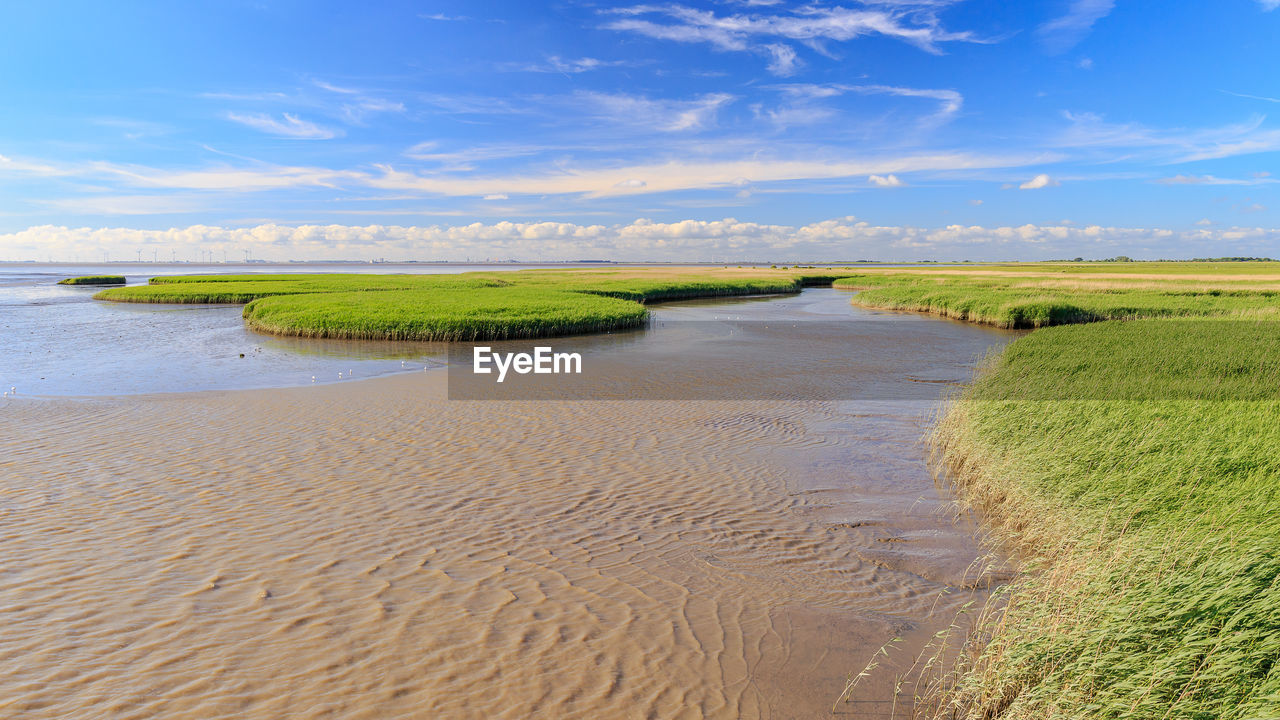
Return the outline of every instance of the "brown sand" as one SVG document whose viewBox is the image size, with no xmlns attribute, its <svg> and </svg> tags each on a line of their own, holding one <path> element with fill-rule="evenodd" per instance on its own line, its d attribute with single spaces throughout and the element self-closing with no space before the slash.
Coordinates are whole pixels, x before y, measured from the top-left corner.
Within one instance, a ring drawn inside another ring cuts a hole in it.
<svg viewBox="0 0 1280 720">
<path fill-rule="evenodd" d="M 921 459 L 922 410 L 864 415 L 823 402 L 452 402 L 445 399 L 444 374 L 437 371 L 324 387 L 102 399 L 19 399 L 0 409 L 0 716 L 30 718 L 826 718 L 849 673 L 857 672 L 883 643 L 902 633 L 905 648 L 839 712 L 846 717 L 888 717 L 891 675 L 911 663 L 907 654 L 980 594 L 959 588 L 977 551 L 968 536 L 944 517 Z"/>
</svg>

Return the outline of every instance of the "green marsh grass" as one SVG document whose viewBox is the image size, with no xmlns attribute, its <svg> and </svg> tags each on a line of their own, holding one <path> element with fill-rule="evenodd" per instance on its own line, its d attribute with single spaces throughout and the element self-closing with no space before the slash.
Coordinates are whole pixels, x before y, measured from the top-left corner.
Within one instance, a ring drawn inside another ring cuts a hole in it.
<svg viewBox="0 0 1280 720">
<path fill-rule="evenodd" d="M 95 275 L 93 276 L 84 276 L 69 278 L 59 281 L 59 285 L 122 285 L 126 283 L 126 277 L 119 275 Z"/>
<path fill-rule="evenodd" d="M 243 316 L 250 327 L 261 332 L 308 337 L 436 341 L 530 338 L 624 329 L 643 325 L 648 316 L 644 303 L 688 298 L 798 292 L 804 285 L 827 284 L 837 276 L 827 272 L 783 272 L 767 270 L 675 269 L 620 269 L 580 271 L 546 270 L 430 275 L 303 274 L 156 277 L 146 286 L 107 289 L 94 297 L 117 302 L 245 304 Z"/>
<path fill-rule="evenodd" d="M 1280 340 L 1280 322 L 1143 320 L 1038 331 L 1020 340 L 959 400 L 936 430 L 935 445 L 966 498 L 1007 546 L 1017 549 L 1030 573 L 1004 590 L 1004 607 L 988 621 L 989 642 L 975 647 L 943 708 L 956 717 L 1275 718 L 1280 706 L 1280 526 L 1280 387 L 1275 359 Z"/>
<path fill-rule="evenodd" d="M 1109 279 L 1094 271 L 1063 284 L 1052 267 L 978 268 L 966 273 L 885 272 L 837 281 L 837 285 L 866 288 L 854 302 L 874 307 L 919 310 L 994 325 L 1042 327 L 1011 344 L 948 407 L 932 436 L 935 458 L 957 486 L 959 499 L 982 518 L 995 544 L 1014 557 L 1024 571 L 988 604 L 957 663 L 939 672 L 929 691 L 915 697 L 918 717 L 1026 720 L 1045 718 L 1181 718 L 1243 720 L 1280 717 L 1280 397 L 1280 274 L 1273 263 L 1235 265 L 1119 263 Z"/>
<path fill-rule="evenodd" d="M 1246 278 L 1188 279 L 1177 274 L 1162 278 L 1064 280 L 1041 276 L 1030 279 L 999 276 L 897 273 L 893 274 L 864 274 L 835 280 L 835 287 L 861 290 L 853 302 L 868 307 L 932 313 L 961 320 L 1011 328 L 1030 328 L 1106 320 L 1160 317 L 1245 316 L 1280 316 L 1280 285 L 1249 283 Z"/>
</svg>

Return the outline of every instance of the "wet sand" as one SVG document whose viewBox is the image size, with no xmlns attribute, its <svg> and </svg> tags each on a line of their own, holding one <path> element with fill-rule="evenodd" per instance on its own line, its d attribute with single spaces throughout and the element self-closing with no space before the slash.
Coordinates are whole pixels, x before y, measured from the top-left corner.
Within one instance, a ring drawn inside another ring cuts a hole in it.
<svg viewBox="0 0 1280 720">
<path fill-rule="evenodd" d="M 910 664 L 911 654 L 967 602 L 984 598 L 966 572 L 979 551 L 967 528 L 954 526 L 925 466 L 920 439 L 930 417 L 929 403 L 778 401 L 449 401 L 441 370 L 321 387 L 81 399 L 23 398 L 0 406 L 0 676 L 0 716 L 138 718 L 825 718 L 846 683 L 890 638 L 904 636 L 902 647 L 839 713 L 851 717 L 889 717 L 892 676 Z M 998 343 L 998 332 L 964 328 L 969 344 Z"/>
</svg>

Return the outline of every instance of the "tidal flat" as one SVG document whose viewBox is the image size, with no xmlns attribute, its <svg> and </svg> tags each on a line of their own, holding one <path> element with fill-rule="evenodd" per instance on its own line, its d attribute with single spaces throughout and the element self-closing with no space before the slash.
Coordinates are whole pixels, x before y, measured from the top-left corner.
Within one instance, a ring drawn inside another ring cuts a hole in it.
<svg viewBox="0 0 1280 720">
<path fill-rule="evenodd" d="M 583 329 L 560 321 L 578 304 L 625 323 L 610 333 L 569 338 L 616 380 L 590 400 L 555 399 L 564 388 L 458 403 L 437 370 L 338 386 L 83 400 L 25 399 L 5 405 L 9 549 L 4 621 L 20 630 L 0 652 L 38 660 L 0 695 L 21 711 L 52 716 L 99 706 L 122 666 L 143 668 L 115 715 L 198 717 L 274 715 L 299 705 L 347 717 L 815 717 L 839 714 L 861 717 L 1271 717 L 1279 708 L 1276 538 L 1280 264 L 1108 262 L 858 268 L 835 278 L 830 270 L 752 269 L 729 283 L 630 271 L 601 288 L 602 273 L 514 280 L 474 277 L 382 288 L 403 278 L 263 280 L 242 302 L 293 302 L 295 335 L 329 337 L 322 323 L 347 284 L 365 288 L 337 305 L 373 300 L 338 318 L 338 338 L 399 291 L 423 300 L 407 310 L 408 326 L 511 343 Z M 430 297 L 449 286 L 486 295 L 468 314 Z M 499 300 L 532 294 L 550 300 L 530 325 Z M 772 291 L 789 295 L 658 303 L 660 298 Z M 990 550 L 1014 557 L 1013 574 L 984 571 Z M 177 292 L 192 302 L 219 282 L 193 278 Z M 174 665 L 206 663 L 195 678 L 166 676 Z M 123 635 L 122 656 L 95 640 Z M 116 558 L 95 548 L 143 547 Z M 939 423 L 932 414 L 953 389 Z"/>
<path fill-rule="evenodd" d="M 984 551 L 935 486 L 920 441 L 942 392 L 969 377 L 978 359 L 1017 336 L 1007 331 L 851 307 L 849 292 L 819 288 L 779 298 L 703 300 L 648 306 L 655 323 L 756 321 L 773 335 L 645 331 L 598 341 L 585 362 L 617 362 L 618 376 L 631 377 L 652 356 L 687 362 L 680 373 L 662 372 L 662 384 L 693 397 L 734 358 L 735 388 L 766 387 L 787 369 L 793 325 L 816 321 L 872 325 L 903 343 L 861 362 L 834 354 L 810 380 L 813 393 L 792 400 L 762 399 L 751 391 L 727 400 L 449 401 L 444 371 L 428 370 L 326 386 L 85 398 L 21 397 L 0 410 L 0 475 L 4 483 L 0 653 L 16 669 L 0 681 L 0 712 L 30 717 L 534 717 L 827 717 L 851 676 L 894 637 L 902 649 L 838 708 L 851 717 L 886 717 L 893 707 L 893 683 L 931 638 L 989 592 L 973 563 Z M 854 375 L 879 395 L 826 398 L 820 391 Z M 911 374 L 899 358 L 913 343 L 933 372 Z M 923 388 L 935 399 L 894 403 L 897 392 Z"/>
</svg>

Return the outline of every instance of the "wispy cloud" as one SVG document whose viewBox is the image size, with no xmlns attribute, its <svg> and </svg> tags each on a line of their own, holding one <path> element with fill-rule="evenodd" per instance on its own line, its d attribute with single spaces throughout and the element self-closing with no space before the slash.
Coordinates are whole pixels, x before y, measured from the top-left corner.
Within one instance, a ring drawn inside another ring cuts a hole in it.
<svg viewBox="0 0 1280 720">
<path fill-rule="evenodd" d="M 418 15 L 420 19 L 444 22 L 463 22 L 478 21 L 492 23 L 505 24 L 506 20 L 499 18 L 480 18 L 464 15 L 448 15 L 444 13 L 423 13 Z"/>
<path fill-rule="evenodd" d="M 1213 128 L 1191 129 L 1158 129 L 1135 123 L 1110 123 L 1095 113 L 1064 113 L 1071 125 L 1052 142 L 1059 147 L 1127 149 L 1133 154 L 1142 151 L 1156 161 L 1167 163 L 1180 163 L 1214 159 L 1280 150 L 1280 129 L 1263 128 L 1265 117 L 1257 116 L 1247 121 Z"/>
<path fill-rule="evenodd" d="M 385 99 L 364 90 L 336 85 L 320 79 L 311 81 L 316 87 L 344 98 L 336 113 L 349 125 L 364 125 L 371 116 L 383 113 L 404 113 L 406 109 L 404 103 Z"/>
<path fill-rule="evenodd" d="M 639 127 L 664 132 L 676 132 L 695 131 L 713 126 L 719 111 L 735 100 L 735 96 L 724 93 L 711 93 L 690 100 L 658 99 L 621 93 L 584 92 L 573 94 L 571 102 L 586 113 L 615 125 Z"/>
<path fill-rule="evenodd" d="M 1280 0 L 1258 0 L 1259 5 L 1261 6 L 1263 10 L 1268 12 L 1280 7 Z"/>
<path fill-rule="evenodd" d="M 61 168 L 54 165 L 40 162 L 15 159 L 0 154 L 0 173 L 11 173 L 49 177 L 67 176 L 75 174 L 71 168 Z"/>
<path fill-rule="evenodd" d="M 963 96 L 957 91 L 949 89 L 925 89 L 889 86 L 883 85 L 867 85 L 863 86 L 842 86 L 848 91 L 869 94 L 887 94 L 902 97 L 925 98 L 938 101 L 939 106 L 934 118 L 940 120 L 946 119 L 959 112 L 963 104 Z"/>
<path fill-rule="evenodd" d="M 73 198 L 50 199 L 36 200 L 36 204 L 54 209 L 64 213 L 79 215 L 178 215 L 207 211 L 210 206 L 209 200 L 183 195 L 101 195 L 99 196 L 80 196 Z"/>
<path fill-rule="evenodd" d="M 371 116 L 384 113 L 404 113 L 406 109 L 403 103 L 374 98 L 362 98 L 355 102 L 343 104 L 341 112 L 344 119 L 350 124 L 361 125 L 368 121 Z"/>
<path fill-rule="evenodd" d="M 869 95 L 886 95 L 908 98 L 918 98 L 937 101 L 936 111 L 920 117 L 917 125 L 923 129 L 930 129 L 950 120 L 963 108 L 964 96 L 956 90 L 900 87 L 884 85 L 855 85 L 833 84 L 828 85 L 797 83 L 772 86 L 782 93 L 787 102 L 783 106 L 770 110 L 761 109 L 757 112 L 779 126 L 805 125 L 827 120 L 835 114 L 826 101 L 848 94 Z"/>
<path fill-rule="evenodd" d="M 439 164 L 443 169 L 455 172 L 473 170 L 477 164 L 493 161 L 507 160 L 534 156 L 549 152 L 577 149 L 585 149 L 583 145 L 550 145 L 510 143 L 500 144 L 477 145 L 448 150 L 443 149 L 438 141 L 428 141 L 414 145 L 404 152 L 405 156 L 413 159 Z"/>
<path fill-rule="evenodd" d="M 355 89 L 338 86 L 322 80 L 317 79 L 312 81 L 315 86 L 327 91 L 340 94 L 351 95 L 360 94 L 360 91 Z"/>
<path fill-rule="evenodd" d="M 1237 97 L 1248 99 L 1258 100 L 1273 103 L 1280 103 L 1280 98 L 1278 98 L 1241 93 L 1224 90 L 1220 90 L 1219 92 Z M 1280 0 L 1276 0 L 1277 5 L 1280 6 Z"/>
<path fill-rule="evenodd" d="M 736 154 L 700 157 L 695 152 L 679 159 L 637 163 L 576 164 L 562 161 L 553 165 L 482 175 L 470 171 L 452 172 L 447 169 L 421 173 L 376 163 L 372 169 L 337 169 L 309 166 L 285 166 L 257 163 L 185 169 L 166 169 L 98 161 L 69 165 L 0 158 L 0 171 L 87 178 L 133 188 L 216 191 L 246 193 L 298 188 L 364 189 L 375 188 L 429 196 L 481 198 L 488 195 L 575 195 L 592 198 L 631 194 L 733 188 L 762 183 L 782 184 L 800 181 L 819 182 L 876 175 L 885 177 L 923 171 L 938 172 L 1018 167 L 1054 160 L 1043 154 L 982 154 L 951 152 L 841 158 L 829 149 L 811 148 L 803 152 L 789 150 L 775 158 Z"/>
<path fill-rule="evenodd" d="M 1037 28 L 1037 33 L 1047 51 L 1053 54 L 1058 54 L 1071 49 L 1090 33 L 1097 22 L 1108 15 L 1114 8 L 1114 0 L 1071 0 L 1067 13 L 1044 24 Z"/>
<path fill-rule="evenodd" d="M 206 99 L 258 102 L 274 102 L 290 100 L 290 96 L 284 92 L 203 92 L 195 96 Z"/>
<path fill-rule="evenodd" d="M 536 63 L 507 63 L 500 65 L 498 69 L 543 73 L 556 73 L 570 75 L 616 67 L 635 65 L 634 61 L 612 60 L 608 61 L 590 57 L 568 58 L 552 55 L 546 58 L 544 62 Z"/>
<path fill-rule="evenodd" d="M 281 113 L 281 120 L 264 113 L 251 113 L 243 114 L 228 111 L 226 115 L 227 119 L 275 136 L 293 139 L 331 139 L 338 135 L 337 131 L 314 124 L 290 113 Z"/>
<path fill-rule="evenodd" d="M 1160 178 L 1154 181 L 1158 184 L 1169 185 L 1232 185 L 1247 186 L 1269 184 L 1280 182 L 1264 174 L 1247 179 L 1222 178 L 1211 175 L 1196 176 L 1179 174 L 1171 177 Z"/>
<path fill-rule="evenodd" d="M 944 153 L 862 158 L 836 158 L 820 150 L 807 157 L 789 157 L 785 159 L 694 159 L 604 167 L 559 167 L 549 171 L 486 176 L 460 176 L 424 175 L 379 165 L 382 175 L 365 180 L 366 184 L 379 188 L 451 196 L 479 196 L 496 193 L 515 195 L 550 195 L 579 194 L 590 198 L 639 193 L 654 193 L 739 187 L 746 184 L 815 181 L 927 171 L 947 171 L 1017 167 L 1045 161 L 1044 155 L 980 155 L 965 153 Z"/>
<path fill-rule="evenodd" d="M 116 130 L 126 139 L 135 140 L 169 134 L 173 132 L 173 128 L 164 124 L 149 121 L 115 117 L 100 117 L 89 120 L 91 124 Z"/>
<path fill-rule="evenodd" d="M 796 69 L 798 59 L 793 48 L 779 40 L 797 42 L 826 53 L 823 42 L 845 42 L 861 37 L 876 35 L 897 39 L 934 54 L 942 54 L 941 44 L 952 42 L 985 42 L 969 31 L 953 32 L 942 27 L 936 10 L 950 2 L 870 2 L 856 9 L 807 5 L 778 12 L 765 12 L 774 5 L 756 5 L 749 12 L 725 15 L 681 5 L 640 5 L 601 11 L 616 18 L 605 23 L 604 28 L 674 42 L 708 44 L 720 51 L 757 51 L 768 57 L 771 72 L 788 75 Z"/>
<path fill-rule="evenodd" d="M 336 170 L 314 167 L 281 166 L 257 164 L 245 167 L 217 167 L 183 170 L 161 169 L 137 165 L 119 165 L 102 162 L 93 162 L 76 168 L 76 174 L 92 177 L 106 177 L 135 186 L 162 189 L 210 190 L 248 192 L 304 187 L 336 188 L 345 183 L 357 183 L 368 175 L 357 171 Z"/>
</svg>

